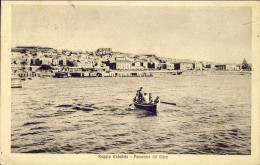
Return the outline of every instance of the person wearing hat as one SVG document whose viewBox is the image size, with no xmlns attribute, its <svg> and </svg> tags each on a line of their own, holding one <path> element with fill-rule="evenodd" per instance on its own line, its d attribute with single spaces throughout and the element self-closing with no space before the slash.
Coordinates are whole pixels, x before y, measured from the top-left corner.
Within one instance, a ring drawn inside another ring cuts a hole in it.
<svg viewBox="0 0 260 165">
<path fill-rule="evenodd" d="M 138 98 L 138 102 L 141 103 L 143 99 L 143 87 L 140 87 L 139 91 L 138 89 L 137 92 Z"/>
</svg>

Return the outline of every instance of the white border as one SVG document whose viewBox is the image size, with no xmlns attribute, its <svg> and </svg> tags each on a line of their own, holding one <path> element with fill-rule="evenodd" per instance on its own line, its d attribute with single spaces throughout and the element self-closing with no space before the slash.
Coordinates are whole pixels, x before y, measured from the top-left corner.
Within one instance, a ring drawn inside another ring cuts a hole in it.
<svg viewBox="0 0 260 165">
<path fill-rule="evenodd" d="M 139 1 L 111 1 L 113 2 L 93 1 L 80 2 L 72 1 L 50 1 L 37 2 L 27 1 L 23 2 L 19 1 L 10 2 L 4 1 L 1 6 L 1 41 L 2 45 L 1 50 L 1 150 L 2 154 L 1 157 L 2 164 L 13 165 L 17 164 L 22 165 L 34 164 L 41 165 L 62 164 L 66 165 L 73 164 L 73 165 L 80 164 L 118 164 L 170 164 L 174 165 L 185 164 L 212 164 L 210 165 L 224 164 L 228 165 L 232 164 L 239 165 L 252 164 L 256 165 L 260 163 L 259 158 L 259 109 L 260 109 L 259 102 L 259 84 L 260 50 L 260 3 L 256 1 L 250 2 L 245 1 L 228 2 L 219 1 L 217 2 L 202 1 L 196 2 L 173 2 L 165 1 L 161 2 L 155 1 L 145 2 Z M 72 3 L 75 5 L 86 5 L 95 6 L 99 5 L 110 6 L 110 5 L 117 6 L 251 6 L 252 8 L 252 57 L 253 72 L 252 77 L 252 111 L 251 115 L 252 119 L 252 127 L 251 155 L 240 155 L 242 156 L 234 155 L 168 155 L 169 159 L 164 160 L 158 159 L 101 159 L 95 154 L 10 154 L 11 138 L 11 86 L 10 88 L 11 80 L 10 54 L 11 42 L 11 5 L 16 4 L 52 5 L 69 5 Z"/>
</svg>

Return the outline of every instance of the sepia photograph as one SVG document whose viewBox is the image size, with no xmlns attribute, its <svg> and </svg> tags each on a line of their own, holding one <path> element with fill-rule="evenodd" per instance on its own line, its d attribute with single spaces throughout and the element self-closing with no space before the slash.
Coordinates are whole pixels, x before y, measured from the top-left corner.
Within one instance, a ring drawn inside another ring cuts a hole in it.
<svg viewBox="0 0 260 165">
<path fill-rule="evenodd" d="M 5 55 L 9 57 L 9 68 L 10 84 L 8 88 L 10 92 L 10 154 L 77 154 L 95 154 L 98 159 L 118 158 L 125 159 L 167 159 L 171 155 L 245 155 L 250 156 L 252 152 L 252 107 L 253 75 L 258 66 L 253 65 L 253 32 L 252 27 L 254 23 L 252 6 L 182 6 L 160 5 L 103 5 L 99 2 L 95 5 L 78 5 L 73 0 L 65 3 L 43 5 L 39 3 L 29 4 L 13 3 L 10 8 L 10 47 Z"/>
</svg>

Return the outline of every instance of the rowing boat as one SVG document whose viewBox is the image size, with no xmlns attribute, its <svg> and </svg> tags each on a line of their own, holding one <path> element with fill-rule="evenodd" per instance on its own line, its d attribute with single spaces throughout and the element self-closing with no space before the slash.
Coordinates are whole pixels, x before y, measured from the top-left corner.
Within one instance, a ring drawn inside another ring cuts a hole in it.
<svg viewBox="0 0 260 165">
<path fill-rule="evenodd" d="M 141 104 L 134 102 L 134 106 L 139 109 L 145 110 L 151 112 L 156 113 L 157 111 L 157 109 L 159 105 L 158 103 L 156 104 Z"/>
</svg>

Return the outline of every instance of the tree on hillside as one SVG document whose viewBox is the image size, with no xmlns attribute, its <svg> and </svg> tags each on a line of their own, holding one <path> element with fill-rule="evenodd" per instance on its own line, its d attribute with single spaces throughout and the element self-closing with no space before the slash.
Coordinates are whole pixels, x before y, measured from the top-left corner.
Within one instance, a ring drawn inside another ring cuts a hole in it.
<svg viewBox="0 0 260 165">
<path fill-rule="evenodd" d="M 245 57 L 242 63 L 242 69 L 244 70 L 248 70 L 249 69 L 249 65 L 246 60 Z"/>
</svg>

